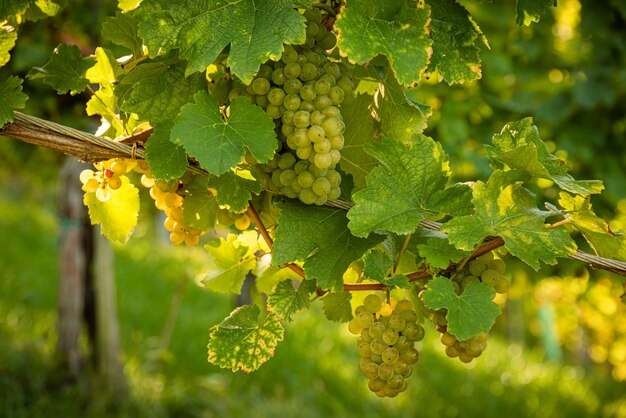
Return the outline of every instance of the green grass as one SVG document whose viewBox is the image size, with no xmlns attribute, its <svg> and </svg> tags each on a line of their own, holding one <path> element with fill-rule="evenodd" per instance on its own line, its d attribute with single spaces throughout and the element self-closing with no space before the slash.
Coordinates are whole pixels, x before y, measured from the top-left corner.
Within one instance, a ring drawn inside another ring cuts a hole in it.
<svg viewBox="0 0 626 418">
<path fill-rule="evenodd" d="M 56 250 L 59 222 L 49 201 L 37 202 L 24 196 L 10 201 L 0 192 L 0 236 L 6 239 L 0 259 L 0 417 L 103 417 L 312 417 L 502 417 L 613 417 L 626 416 L 623 387 L 611 381 L 603 371 L 541 361 L 531 350 L 493 338 L 486 353 L 470 366 L 446 358 L 431 328 L 421 348 L 421 358 L 409 383 L 408 391 L 395 399 L 378 399 L 367 390 L 365 379 L 359 375 L 354 337 L 348 334 L 345 325 L 327 322 L 316 304 L 312 311 L 296 315 L 294 322 L 286 326 L 285 341 L 279 345 L 274 358 L 250 375 L 229 373 L 206 363 L 206 348 L 208 329 L 228 314 L 234 305 L 231 296 L 215 295 L 195 286 L 193 276 L 204 260 L 204 252 L 158 244 L 145 224 L 127 245 L 116 247 L 116 280 L 124 367 L 131 393 L 130 400 L 122 404 L 108 402 L 99 394 L 97 380 L 89 376 L 75 384 L 69 384 L 55 370 L 53 362 L 55 332 L 57 269 Z M 172 299 L 178 293 L 183 297 L 171 343 L 165 352 L 157 351 L 158 344 Z"/>
</svg>

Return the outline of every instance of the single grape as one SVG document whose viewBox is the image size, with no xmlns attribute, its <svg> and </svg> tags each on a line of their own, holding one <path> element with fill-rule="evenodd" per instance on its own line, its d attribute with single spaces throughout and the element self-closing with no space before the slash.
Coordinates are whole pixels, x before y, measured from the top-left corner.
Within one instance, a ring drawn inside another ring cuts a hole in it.
<svg viewBox="0 0 626 418">
<path fill-rule="evenodd" d="M 315 178 L 312 173 L 311 173 L 307 171 L 302 171 L 298 176 L 297 181 L 299 185 L 303 188 L 310 188 L 314 182 Z"/>
<path fill-rule="evenodd" d="M 309 126 L 309 122 L 310 114 L 308 111 L 299 110 L 301 111 L 297 111 L 294 115 L 293 120 L 294 125 L 298 128 L 305 128 Z"/>
<path fill-rule="evenodd" d="M 267 94 L 267 98 L 270 104 L 277 106 L 280 106 L 283 102 L 285 96 L 285 92 L 284 90 L 279 88 L 275 87 L 271 88 Z"/>
<path fill-rule="evenodd" d="M 273 83 L 277 85 L 282 85 L 285 83 L 286 79 L 285 74 L 284 76 L 283 68 L 278 68 L 273 71 L 271 78 Z"/>
<path fill-rule="evenodd" d="M 377 321 L 376 321 L 370 326 L 369 331 L 370 336 L 374 339 L 382 339 L 383 334 L 386 329 L 386 327 L 381 322 Z"/>
<path fill-rule="evenodd" d="M 317 110 L 311 112 L 310 121 L 311 125 L 321 126 L 321 125 L 326 118 L 326 116 L 321 112 Z"/>
<path fill-rule="evenodd" d="M 379 310 L 382 305 L 382 301 L 381 301 L 380 297 L 374 294 L 369 294 L 364 298 L 362 307 L 363 306 L 365 310 L 371 313 L 375 313 Z"/>
<path fill-rule="evenodd" d="M 297 78 L 300 74 L 301 70 L 300 64 L 297 63 L 297 62 L 293 62 L 295 63 L 286 64 L 283 70 L 284 74 L 287 79 L 293 79 Z"/>
<path fill-rule="evenodd" d="M 327 95 L 329 96 L 333 103 L 333 104 L 338 105 L 343 103 L 345 98 L 345 94 L 344 90 L 339 87 L 335 86 L 333 86 L 330 90 L 329 94 Z"/>
<path fill-rule="evenodd" d="M 317 97 L 314 86 L 310 85 L 305 85 L 300 89 L 299 93 L 302 100 L 307 101 L 312 101 Z"/>
<path fill-rule="evenodd" d="M 383 333 L 382 338 L 383 342 L 384 342 L 389 345 L 393 345 L 397 342 L 399 338 L 399 333 L 394 330 L 390 328 L 386 328 L 384 332 Z"/>
<path fill-rule="evenodd" d="M 384 343 L 381 339 L 376 338 L 371 341 L 370 346 L 372 353 L 378 355 L 382 355 L 385 349 L 388 348 L 388 345 Z"/>
<path fill-rule="evenodd" d="M 487 284 L 490 286 L 495 287 L 495 286 L 501 277 L 500 273 L 495 270 L 489 269 L 482 271 L 481 278 L 482 282 Z"/>
<path fill-rule="evenodd" d="M 348 324 L 348 328 L 351 333 L 357 335 L 359 335 L 363 329 L 359 322 L 357 318 L 353 318 Z"/>
<path fill-rule="evenodd" d="M 320 196 L 324 196 L 328 194 L 331 188 L 330 183 L 327 179 L 323 177 L 320 177 L 315 179 L 311 187 L 311 188 L 316 195 Z"/>
<path fill-rule="evenodd" d="M 333 104 L 331 99 L 328 96 L 324 95 L 318 95 L 314 101 L 315 108 L 318 110 L 322 111 L 327 108 Z"/>
<path fill-rule="evenodd" d="M 289 45 L 285 45 L 283 53 L 281 57 L 281 61 L 285 64 L 289 64 L 297 61 L 298 55 L 298 54 L 293 47 Z"/>
<path fill-rule="evenodd" d="M 255 94 L 260 95 L 264 95 L 268 93 L 270 89 L 270 85 L 269 81 L 265 78 L 255 78 L 252 82 L 252 88 Z"/>
<path fill-rule="evenodd" d="M 331 148 L 331 144 L 329 140 L 325 139 L 321 141 L 314 144 L 314 150 L 318 153 L 322 154 L 326 154 L 330 152 Z"/>
<path fill-rule="evenodd" d="M 396 362 L 398 361 L 400 355 L 397 349 L 393 347 L 388 347 L 383 351 L 382 356 L 381 354 L 384 363 L 387 364 L 392 365 Z M 393 368 L 392 371 L 393 373 Z"/>
<path fill-rule="evenodd" d="M 284 84 L 284 89 L 287 94 L 299 94 L 300 91 L 302 87 L 302 83 L 299 79 L 295 78 L 297 79 L 287 79 Z"/>
<path fill-rule="evenodd" d="M 446 332 L 441 335 L 440 340 L 445 346 L 450 347 L 454 346 L 456 344 L 457 340 L 454 336 L 447 332 Z"/>
<path fill-rule="evenodd" d="M 301 63 L 301 67 L 300 78 L 305 82 L 314 80 L 317 77 L 318 73 L 318 68 L 312 63 L 306 62 L 302 64 Z"/>
<path fill-rule="evenodd" d="M 301 101 L 300 97 L 298 95 L 294 94 L 287 94 L 289 95 L 285 96 L 283 104 L 287 110 L 297 111 L 300 105 Z"/>
</svg>

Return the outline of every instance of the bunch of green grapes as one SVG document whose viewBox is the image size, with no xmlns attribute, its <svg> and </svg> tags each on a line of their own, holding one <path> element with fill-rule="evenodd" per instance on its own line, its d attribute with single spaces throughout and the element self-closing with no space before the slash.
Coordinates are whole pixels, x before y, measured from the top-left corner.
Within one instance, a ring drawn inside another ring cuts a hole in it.
<svg viewBox="0 0 626 418">
<path fill-rule="evenodd" d="M 122 184 L 122 179 L 128 171 L 132 170 L 137 165 L 136 160 L 130 159 L 109 159 L 111 160 L 101 161 L 93 164 L 97 171 L 86 169 L 81 172 L 79 177 L 82 184 L 82 190 L 88 193 L 95 193 L 96 198 L 102 202 L 108 201 L 111 196 L 111 190 L 116 190 L 120 188 Z"/>
<path fill-rule="evenodd" d="M 390 304 L 384 304 L 378 295 L 370 294 L 364 300 L 363 305 L 357 307 L 355 311 L 355 318 L 349 322 L 349 331 L 360 336 L 357 347 L 360 358 L 359 366 L 362 373 L 368 380 L 368 388 L 380 397 L 394 397 L 407 389 L 407 379 L 412 373 L 412 365 L 418 361 L 419 353 L 415 347 L 415 343 L 423 339 L 425 330 L 417 323 L 417 315 L 411 302 L 407 300 L 394 301 Z"/>
<path fill-rule="evenodd" d="M 479 281 L 487 284 L 495 289 L 496 293 L 504 294 L 510 289 L 510 283 L 507 278 L 503 276 L 506 267 L 504 261 L 500 259 L 495 259 L 492 252 L 488 252 L 475 259 L 468 262 L 461 271 L 454 276 L 453 283 L 456 291 L 460 294 L 465 286 L 472 281 Z"/>
<path fill-rule="evenodd" d="M 510 284 L 508 280 L 503 276 L 505 269 L 505 263 L 500 259 L 495 259 L 493 253 L 489 252 L 468 262 L 463 269 L 454 275 L 452 279 L 452 283 L 457 294 L 462 294 L 466 286 L 472 282 L 482 282 L 487 284 L 495 289 L 496 293 L 505 293 L 509 290 Z M 445 351 L 448 356 L 453 358 L 458 357 L 463 363 L 469 363 L 475 358 L 481 355 L 486 348 L 487 344 L 488 335 L 483 333 L 472 337 L 466 340 L 461 341 L 447 331 L 446 309 L 442 309 L 435 311 L 431 311 L 431 320 L 435 325 L 441 334 L 441 342 L 446 347 Z"/>
<path fill-rule="evenodd" d="M 326 51 L 336 46 L 336 36 L 321 24 L 322 17 L 318 9 L 305 12 L 307 20 L 306 41 L 303 45 L 284 45 L 284 51 L 279 60 L 267 62 L 261 66 L 254 80 L 247 86 L 241 85 L 232 89 L 229 95 L 230 100 L 240 95 L 248 96 L 270 116 L 274 119 L 281 146 L 274 159 L 261 167 L 261 179 L 268 189 L 292 198 L 299 198 L 303 203 L 322 205 L 329 199 L 337 199 L 340 195 L 341 175 L 335 169 L 341 158 L 341 151 L 344 145 L 344 132 L 345 128 L 340 109 L 341 105 L 352 99 L 354 83 L 344 67 L 327 59 Z"/>
<path fill-rule="evenodd" d="M 166 216 L 164 223 L 164 227 L 170 234 L 170 241 L 174 244 L 178 245 L 184 243 L 189 246 L 195 246 L 199 244 L 200 238 L 206 231 L 201 229 L 197 229 L 185 224 L 183 214 L 183 207 L 184 197 L 179 194 L 179 190 L 183 189 L 190 177 L 187 175 L 180 179 L 169 182 L 155 179 L 146 167 L 139 167 L 136 171 L 142 172 L 141 184 L 145 187 L 150 189 L 150 196 L 155 202 L 155 206 L 160 210 L 164 211 Z"/>
<path fill-rule="evenodd" d="M 487 346 L 488 334 L 484 333 L 471 337 L 466 340 L 460 341 L 454 336 L 446 331 L 441 334 L 440 341 L 446 347 L 445 349 L 446 355 L 452 358 L 458 357 L 461 362 L 465 363 L 469 363 L 475 358 L 480 356 Z"/>
</svg>

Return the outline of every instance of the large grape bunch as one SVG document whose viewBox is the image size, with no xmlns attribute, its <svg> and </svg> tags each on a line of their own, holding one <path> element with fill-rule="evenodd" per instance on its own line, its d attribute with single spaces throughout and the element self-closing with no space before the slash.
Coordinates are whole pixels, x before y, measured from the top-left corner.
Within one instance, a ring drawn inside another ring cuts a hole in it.
<svg viewBox="0 0 626 418">
<path fill-rule="evenodd" d="M 493 253 L 489 252 L 467 263 L 462 270 L 457 273 L 452 279 L 452 283 L 457 294 L 462 294 L 464 289 L 469 283 L 476 282 L 480 282 L 485 283 L 494 288 L 496 293 L 502 294 L 507 292 L 510 286 L 508 279 L 503 276 L 505 269 L 505 263 L 500 259 L 495 259 Z M 479 334 L 465 340 L 459 340 L 453 335 L 447 331 L 446 309 L 439 310 L 431 312 L 431 319 L 441 334 L 440 341 L 445 347 L 445 351 L 448 356 L 452 358 L 457 358 L 464 363 L 468 363 L 480 356 L 487 346 L 488 335 L 484 333 Z"/>
<path fill-rule="evenodd" d="M 322 15 L 318 9 L 306 11 L 306 42 L 302 45 L 284 45 L 284 51 L 278 61 L 269 61 L 262 65 L 253 81 L 247 86 L 235 84 L 229 94 L 230 101 L 240 95 L 250 96 L 254 103 L 265 109 L 266 113 L 275 120 L 277 131 L 281 144 L 276 156 L 268 163 L 260 166 L 260 179 L 268 190 L 293 198 L 298 198 L 306 204 L 322 205 L 329 199 L 337 199 L 340 195 L 341 174 L 335 169 L 341 158 L 341 150 L 344 145 L 344 124 L 339 106 L 352 99 L 354 84 L 345 67 L 328 59 L 326 52 L 336 46 L 336 36 L 322 24 Z"/>
<path fill-rule="evenodd" d="M 398 301 L 392 300 L 391 304 L 384 304 L 376 294 L 370 294 L 364 300 L 363 305 L 357 307 L 355 311 L 355 317 L 349 324 L 349 331 L 360 336 L 357 347 L 360 358 L 359 366 L 362 373 L 368 380 L 368 388 L 380 397 L 394 397 L 407 389 L 407 379 L 412 373 L 412 365 L 418 361 L 419 353 L 415 347 L 415 343 L 423 339 L 425 330 L 416 322 L 417 315 L 411 302 L 405 299 Z"/>
</svg>

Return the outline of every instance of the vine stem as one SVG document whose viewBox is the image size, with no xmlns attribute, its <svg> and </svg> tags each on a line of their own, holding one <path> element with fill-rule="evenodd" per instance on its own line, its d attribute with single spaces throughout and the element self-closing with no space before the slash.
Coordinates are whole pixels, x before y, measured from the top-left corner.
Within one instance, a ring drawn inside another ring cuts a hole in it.
<svg viewBox="0 0 626 418">
<path fill-rule="evenodd" d="M 262 236 L 269 248 L 272 253 L 273 251 L 273 241 L 263 222 L 251 202 L 250 202 L 246 213 L 252 220 L 259 232 Z M 288 263 L 285 267 L 289 268 L 293 271 L 299 276 L 303 279 L 305 279 L 305 274 L 302 268 L 297 265 L 292 263 Z"/>
<path fill-rule="evenodd" d="M 459 272 L 463 270 L 463 269 L 467 263 L 468 262 L 474 258 L 476 258 L 475 254 L 477 251 L 482 245 L 485 239 L 485 237 L 483 237 L 478 243 L 475 248 L 474 250 L 469 256 L 465 258 L 455 267 L 453 275 L 449 278 L 452 280 Z"/>
<path fill-rule="evenodd" d="M 396 274 L 395 273 L 397 269 L 401 258 L 404 254 L 407 248 L 410 241 L 411 235 L 412 234 L 408 234 L 405 238 L 401 247 L 397 255 L 392 268 L 392 274 Z"/>
</svg>

